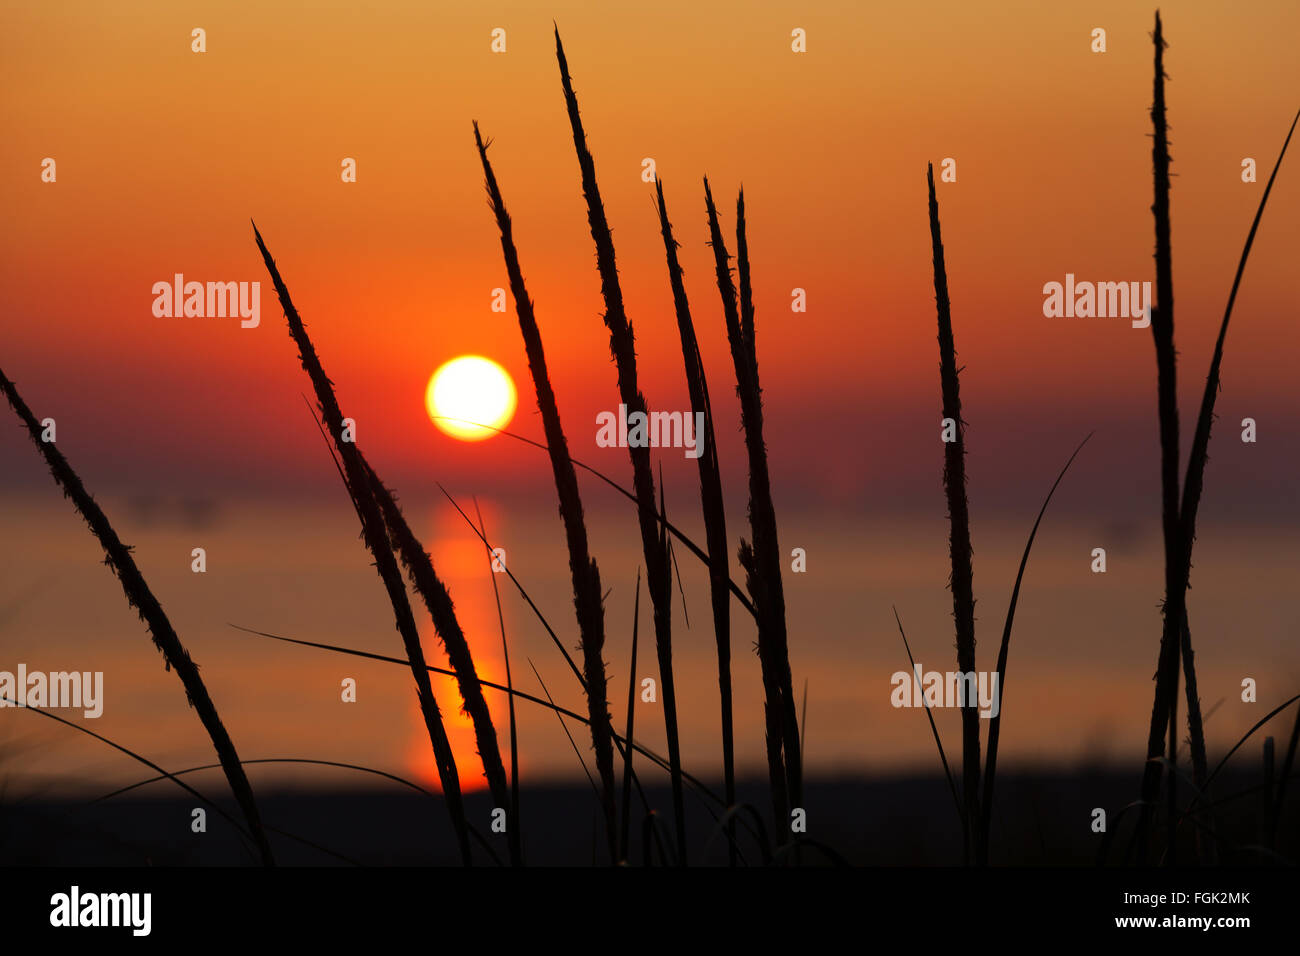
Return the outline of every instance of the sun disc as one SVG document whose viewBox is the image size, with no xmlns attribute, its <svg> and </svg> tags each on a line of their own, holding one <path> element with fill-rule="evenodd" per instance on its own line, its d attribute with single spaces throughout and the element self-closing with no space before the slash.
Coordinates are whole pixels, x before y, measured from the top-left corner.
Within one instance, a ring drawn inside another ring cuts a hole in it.
<svg viewBox="0 0 1300 956">
<path fill-rule="evenodd" d="M 478 441 L 491 437 L 511 420 L 517 405 L 516 389 L 508 372 L 498 363 L 479 355 L 463 355 L 441 365 L 429 380 L 425 398 L 426 410 L 434 424 L 443 432 L 459 440 Z"/>
</svg>

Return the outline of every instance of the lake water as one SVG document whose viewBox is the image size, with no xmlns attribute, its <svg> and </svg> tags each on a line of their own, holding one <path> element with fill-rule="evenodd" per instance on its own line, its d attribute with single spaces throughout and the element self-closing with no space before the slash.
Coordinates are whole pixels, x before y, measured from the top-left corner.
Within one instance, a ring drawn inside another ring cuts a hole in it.
<svg viewBox="0 0 1300 956">
<path fill-rule="evenodd" d="M 235 630 L 231 623 L 295 638 L 402 656 L 402 643 L 349 504 L 341 495 L 328 502 L 220 502 L 205 508 L 107 498 L 102 502 L 196 662 L 242 758 L 316 758 L 363 764 L 430 782 L 436 779 L 409 669 L 281 643 Z M 806 549 L 807 571 L 784 576 L 795 692 L 806 691 L 806 771 L 811 775 L 934 770 L 938 761 L 924 712 L 891 707 L 891 674 L 910 669 L 890 606 L 896 606 L 923 670 L 955 671 L 945 520 L 780 513 L 782 550 Z M 1062 765 L 1090 760 L 1139 766 L 1144 748 L 1160 629 L 1161 549 L 1156 527 L 1118 527 L 1049 515 L 1039 535 L 1017 614 L 1002 705 L 1003 764 Z M 172 770 L 214 762 L 212 746 L 81 521 L 52 488 L 0 500 L 0 671 L 103 671 L 105 709 L 97 720 L 72 710 L 58 712 Z M 1290 593 L 1300 567 L 1295 537 L 1288 529 L 1206 527 L 1199 536 L 1189 615 L 1212 760 L 1269 709 L 1300 689 L 1300 656 Z M 20 709 L 0 709 L 0 775 L 13 793 L 101 790 L 152 774 L 106 745 Z M 706 574 L 687 550 L 678 548 L 686 604 L 674 589 L 674 657 L 685 769 L 710 780 L 722 774 L 716 658 Z M 488 559 L 471 529 L 434 491 L 403 498 L 408 517 L 449 589 L 483 677 L 505 683 L 505 672 Z M 481 500 L 489 536 L 576 659 L 577 641 L 562 528 L 556 511 Z M 606 589 L 607 660 L 612 711 L 621 730 L 626 707 L 635 579 L 641 556 L 633 510 L 616 500 L 596 500 L 587 507 L 592 546 Z M 1007 602 L 1032 512 L 1019 522 L 974 523 L 978 668 L 993 671 Z M 544 697 L 530 661 L 557 702 L 585 713 L 579 686 L 547 634 L 504 575 L 498 575 L 514 680 L 519 688 Z M 761 688 L 752 623 L 733 600 L 733 667 L 737 763 L 742 772 L 764 773 Z M 522 774 L 533 781 L 582 779 L 577 759 L 554 713 L 524 701 L 517 704 Z M 451 678 L 435 677 L 434 686 L 456 750 L 465 787 L 483 786 L 472 734 Z M 371 783 L 371 778 L 327 768 L 267 764 L 250 772 L 254 783 Z M 649 602 L 643 593 L 636 678 L 658 677 Z M 665 752 L 660 703 L 637 703 L 636 737 L 659 752 Z M 961 752 L 958 714 L 935 712 L 950 761 Z M 429 663 L 447 665 L 426 613 L 416 604 Z M 508 753 L 505 696 L 487 691 L 503 752 Z M 700 519 L 681 504 L 674 520 L 702 542 Z M 587 728 L 570 721 L 569 729 L 590 764 Z M 1107 548 L 1107 573 L 1090 571 L 1094 547 Z M 733 544 L 745 527 L 743 511 L 727 515 Z M 1257 681 L 1257 703 L 1240 700 L 1246 677 Z M 206 549 L 206 573 L 190 570 L 195 547 Z M 356 703 L 341 700 L 344 679 L 356 680 Z M 1271 732 L 1283 737 L 1290 729 L 1289 713 Z"/>
</svg>

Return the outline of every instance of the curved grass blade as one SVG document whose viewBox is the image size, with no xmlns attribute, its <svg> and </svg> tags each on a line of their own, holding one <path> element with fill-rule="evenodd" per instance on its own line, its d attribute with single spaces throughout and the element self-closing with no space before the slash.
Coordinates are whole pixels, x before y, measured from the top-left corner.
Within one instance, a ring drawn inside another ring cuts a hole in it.
<svg viewBox="0 0 1300 956">
<path fill-rule="evenodd" d="M 638 644 L 639 606 L 641 583 L 641 575 L 638 567 L 634 606 L 631 654 L 628 682 L 628 693 L 625 740 L 633 741 L 635 707 L 636 675 L 636 665 Z M 622 812 L 620 839 L 620 860 L 628 861 L 630 834 L 632 772 L 632 760 L 633 748 L 627 747 L 624 751 L 624 763 Z"/>
<path fill-rule="evenodd" d="M 1226 336 L 1235 301 L 1253 243 L 1276 177 L 1300 117 L 1297 111 L 1266 185 L 1246 239 L 1233 281 L 1212 357 L 1191 447 L 1184 485 L 1180 515 L 1183 544 L 1183 559 L 1187 567 L 1185 577 L 1190 581 L 1190 566 L 1196 534 L 1196 520 L 1203 489 L 1209 442 L 1217 397 Z M 1192 759 L 1196 778 L 1204 785 L 1207 767 L 1205 741 L 1196 689 L 1189 630 L 1183 634 L 1183 649 Z"/>
<path fill-rule="evenodd" d="M 179 779 L 177 774 L 168 771 L 134 751 L 112 740 L 85 727 L 38 707 L 25 707 L 14 700 L 4 697 L 0 697 L 6 706 L 17 707 L 59 723 L 100 741 L 119 751 L 160 774 L 155 780 L 169 779 L 187 792 L 214 810 L 231 824 L 244 840 L 257 844 L 248 829 L 236 819 L 208 797 Z M 209 766 L 225 769 L 224 762 Z"/>
<path fill-rule="evenodd" d="M 601 789 L 596 783 L 585 763 L 582 755 L 564 721 L 560 708 L 556 706 L 533 662 L 529 659 L 529 664 L 538 680 L 551 705 L 552 710 L 556 713 L 558 719 L 580 763 L 596 797 L 598 804 L 602 801 L 602 794 Z"/>
<path fill-rule="evenodd" d="M 983 788 L 981 840 L 978 859 L 979 865 L 987 865 L 991 824 L 993 792 L 1003 703 L 1005 699 L 1005 674 L 1013 622 L 1024 574 L 1037 531 L 1055 492 L 1075 459 L 1094 433 L 1089 433 L 1077 447 L 1058 474 L 1042 505 L 1030 532 L 1018 569 L 1007 613 L 999 652 L 997 669 L 999 704 L 997 713 L 990 721 Z"/>
<path fill-rule="evenodd" d="M 1195 538 L 1195 524 L 1202 491 L 1215 405 L 1220 385 L 1220 376 L 1225 342 L 1234 304 L 1252 246 L 1276 177 L 1300 117 L 1297 111 L 1266 185 L 1246 239 L 1233 281 L 1218 335 L 1204 391 L 1190 453 L 1187 475 L 1184 485 L 1181 512 L 1182 529 L 1188 558 Z"/>
<path fill-rule="evenodd" d="M 1251 727 L 1225 755 L 1209 775 L 1206 782 L 1206 790 L 1222 770 L 1228 761 L 1243 744 L 1258 730 L 1274 717 L 1291 704 L 1300 699 L 1300 694 L 1296 694 L 1276 707 Z M 1201 793 L 1197 793 L 1189 805 L 1189 811 L 1199 798 Z"/>
<path fill-rule="evenodd" d="M 965 811 L 962 802 L 959 797 L 953 776 L 929 705 L 923 695 L 922 700 L 932 731 L 941 760 L 946 779 L 949 785 L 959 820 L 963 820 Z M 896 608 L 892 609 L 909 658 L 913 674 L 915 674 L 917 665 L 912 654 Z"/>
<path fill-rule="evenodd" d="M 230 623 L 229 626 L 242 632 L 286 643 L 329 651 L 395 665 L 409 666 L 409 662 L 397 658 L 340 646 L 287 637 Z M 588 725 L 589 718 L 555 703 L 499 683 L 483 680 L 481 685 L 488 689 L 510 694 L 516 698 L 551 710 L 567 718 Z M 697 777 L 683 770 L 683 779 L 700 794 L 712 801 L 715 806 L 726 807 L 722 797 L 713 791 Z M 665 771 L 670 771 L 667 758 L 632 740 L 631 745 L 637 753 L 650 760 Z M 454 677 L 452 670 L 426 664 L 427 671 Z M 614 741 L 621 746 L 627 746 L 630 742 L 614 733 Z"/>
<path fill-rule="evenodd" d="M 522 866 L 522 833 L 520 819 L 520 799 L 517 724 L 508 645 L 499 588 L 497 584 L 494 553 L 491 548 L 486 546 L 486 528 L 476 497 L 474 503 L 480 534 L 485 544 L 502 642 L 506 679 L 510 741 L 510 814 L 508 830 L 508 841 L 512 866 Z"/>
<path fill-rule="evenodd" d="M 438 794 L 408 779 L 377 768 L 337 761 L 307 758 L 258 758 L 242 761 L 245 766 L 260 764 L 299 764 L 334 767 L 372 774 L 395 782 L 435 799 L 440 798 Z M 220 764 L 205 764 L 146 779 L 114 790 L 88 802 L 89 805 L 97 804 L 162 780 L 217 768 Z"/>
</svg>

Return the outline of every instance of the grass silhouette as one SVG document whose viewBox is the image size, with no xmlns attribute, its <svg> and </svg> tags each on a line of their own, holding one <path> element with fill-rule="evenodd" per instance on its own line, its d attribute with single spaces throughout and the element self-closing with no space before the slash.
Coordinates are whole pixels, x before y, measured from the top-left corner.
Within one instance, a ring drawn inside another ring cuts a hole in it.
<svg viewBox="0 0 1300 956">
<path fill-rule="evenodd" d="M 765 738 L 775 833 L 789 834 L 792 809 L 797 806 L 800 791 L 798 737 L 786 639 L 785 617 L 766 452 L 762 431 L 761 393 L 752 338 L 753 308 L 746 291 L 748 326 L 742 325 L 743 319 L 714 200 L 706 177 L 704 183 L 706 208 L 717 281 L 737 385 L 749 469 L 750 521 L 754 546 L 742 540 L 737 556 L 746 573 L 746 586 L 752 599 L 758 631 L 759 658 L 764 691 Z M 744 242 L 743 193 L 738 206 L 737 236 Z M 748 289 L 748 257 L 743 267 L 744 289 Z"/>
<path fill-rule="evenodd" d="M 320 428 L 362 525 L 363 535 L 391 604 L 406 655 L 392 657 L 241 628 L 268 638 L 410 669 L 461 859 L 472 863 L 471 836 L 495 859 L 497 854 L 466 818 L 459 773 L 429 675 L 453 676 L 471 721 L 492 800 L 510 811 L 507 839 L 511 864 L 523 864 L 516 701 L 554 712 L 598 797 L 609 863 L 630 863 L 634 788 L 638 791 L 644 858 L 681 866 L 725 837 L 731 866 L 742 862 L 741 829 L 751 835 L 764 863 L 799 863 L 805 847 L 841 863 L 835 849 L 790 832 L 791 812 L 804 806 L 802 718 L 796 712 L 785 596 L 756 345 L 756 324 L 744 190 L 736 197 L 735 260 L 730 256 L 709 181 L 703 180 L 707 229 L 739 405 L 748 473 L 748 539 L 738 542 L 745 589 L 731 579 L 722 479 L 708 382 L 662 182 L 656 179 L 654 200 L 692 413 L 705 416 L 698 470 L 703 548 L 668 522 L 662 470 L 656 487 L 649 447 L 629 447 L 633 478 L 630 490 L 570 456 L 536 313 L 526 286 L 510 217 L 477 122 L 473 129 L 543 426 L 544 443 L 495 429 L 547 452 L 563 522 L 579 641 L 576 661 L 513 573 L 506 574 L 545 628 L 580 685 L 585 705 L 570 710 L 555 701 L 532 660 L 543 697 L 524 692 L 513 681 L 500 592 L 492 578 L 506 666 L 505 684 L 480 679 L 449 593 L 393 495 L 350 437 L 337 397 L 260 232 L 253 232 L 316 397 Z M 1170 149 L 1166 116 L 1163 24 L 1156 14 L 1152 109 L 1156 294 L 1150 322 L 1155 349 L 1164 586 L 1161 642 L 1139 800 L 1113 816 L 1099 856 L 1104 860 L 1120 818 L 1137 809 L 1133 840 L 1139 862 L 1180 863 L 1181 832 L 1192 829 L 1200 862 L 1213 863 L 1229 844 L 1217 827 L 1211 791 L 1231 757 L 1300 696 L 1291 697 L 1259 720 L 1211 769 L 1206 748 L 1186 595 L 1229 322 L 1258 227 L 1300 114 L 1291 125 L 1250 227 L 1216 340 L 1182 482 L 1173 291 Z M 614 727 L 605 659 L 606 629 L 600 572 L 591 551 L 578 478 L 580 468 L 614 488 L 635 506 L 653 619 L 667 753 L 659 754 L 634 739 L 642 573 L 636 581 L 626 717 L 621 735 Z M 178 776 L 221 766 L 244 815 L 230 822 L 272 864 L 271 847 L 259 815 L 243 768 L 254 763 L 299 762 L 370 772 L 435 795 L 391 773 L 351 764 L 302 758 L 240 761 L 193 663 L 112 527 L 54 444 L 40 441 L 40 425 L 2 372 L 0 385 L 62 488 L 104 547 L 109 562 L 171 668 L 175 668 L 221 759 L 218 764 L 171 773 L 108 738 L 91 733 L 212 805 Z M 671 625 L 673 538 L 689 549 L 708 570 L 721 720 L 721 795 L 682 765 Z M 944 446 L 943 475 L 957 665 L 963 673 L 976 673 L 975 593 L 960 378 L 933 166 L 927 169 L 928 212 L 940 363 L 941 412 L 955 430 Z M 1085 444 L 1085 437 L 1059 471 L 1030 529 L 1010 595 L 997 658 L 999 710 L 990 720 L 983 756 L 978 706 L 962 706 L 962 771 L 955 775 L 927 702 L 927 716 L 962 828 L 962 860 L 979 865 L 989 864 L 1005 689 L 1013 625 L 1035 539 L 1054 495 Z M 638 379 L 635 336 L 623 302 L 615 250 L 558 28 L 556 53 L 598 271 L 620 401 L 632 413 L 648 411 Z M 731 598 L 754 619 L 762 684 L 767 775 L 774 825 L 737 796 Z M 1300 740 L 1298 713 L 1279 769 L 1273 737 L 1266 739 L 1259 852 L 1276 853 L 1279 821 Z M 452 667 L 443 669 L 426 663 L 402 571 L 427 608 Z M 635 770 L 668 774 L 673 812 L 672 827 L 647 799 Z M 1183 679 L 1191 770 L 1189 795 L 1180 801 L 1178 721 L 1179 679 Z M 508 774 L 485 697 L 505 693 L 510 717 L 510 765 Z M 708 837 L 688 842 L 685 791 L 697 794 L 716 822 Z M 587 726 L 595 759 L 593 775 L 568 721 Z M 492 554 L 481 513 L 473 520 L 446 495 Z M 898 612 L 894 613 L 909 661 L 915 664 Z"/>
<path fill-rule="evenodd" d="M 514 241 L 511 221 L 487 154 L 487 147 L 474 123 L 475 141 L 484 171 L 489 198 L 501 236 L 502 249 L 542 420 L 565 532 L 583 662 L 582 679 L 588 704 L 592 738 L 601 785 L 599 790 L 605 825 L 607 845 L 612 862 L 620 858 L 620 842 L 618 838 L 612 738 L 603 648 L 605 640 L 600 578 L 597 563 L 590 553 L 587 532 L 574 464 L 568 454 L 568 447 L 548 371 L 544 347 L 533 306 L 526 287 Z"/>
<path fill-rule="evenodd" d="M 343 416 L 331 383 L 324 370 L 272 257 L 254 224 L 254 236 L 274 285 L 304 368 L 313 384 L 322 419 L 341 461 L 347 489 L 362 524 L 363 534 L 389 597 L 416 684 L 419 704 L 431 742 L 445 798 L 464 864 L 468 866 L 472 860 L 469 839 L 456 763 L 424 663 L 424 657 L 413 615 L 376 495 L 382 488 L 365 463 L 355 442 L 345 437 Z"/>
<path fill-rule="evenodd" d="M 950 523 L 951 586 L 956 636 L 958 670 L 967 674 L 975 674 L 975 641 L 972 554 L 965 469 L 965 423 L 962 418 L 959 379 L 938 207 L 931 164 L 927 171 L 935 296 L 938 321 L 942 407 L 945 429 L 953 428 L 955 438 L 944 441 L 944 461 L 943 480 Z M 962 732 L 963 858 L 969 863 L 982 843 L 980 827 L 983 818 L 979 810 L 980 736 L 978 707 L 966 700 L 961 707 Z"/>
<path fill-rule="evenodd" d="M 666 548 L 662 548 L 656 520 L 655 489 L 649 447 L 629 445 L 647 579 L 647 589 L 651 599 L 660 676 L 660 688 L 671 767 L 677 858 L 680 866 L 687 862 L 687 849 L 675 683 L 672 662 L 671 605 L 671 572 Z M 616 364 L 619 395 L 630 419 L 633 414 L 647 415 L 647 403 L 638 386 L 634 330 L 625 313 L 613 242 L 595 175 L 594 160 L 588 147 L 558 28 L 555 33 L 557 59 L 580 171 L 605 308 L 604 321 L 610 336 L 610 350 Z"/>
<path fill-rule="evenodd" d="M 1148 861 L 1151 851 L 1149 830 L 1159 793 L 1162 768 L 1168 772 L 1167 861 L 1175 863 L 1177 810 L 1177 691 L 1180 657 L 1184 671 L 1194 784 L 1198 797 L 1208 787 L 1207 758 L 1186 605 L 1197 514 L 1202 492 L 1227 330 L 1245 266 L 1274 182 L 1300 114 L 1293 120 L 1263 194 L 1243 248 L 1215 344 L 1179 502 L 1179 429 L 1177 407 L 1170 210 L 1170 159 L 1166 116 L 1163 24 L 1157 11 L 1153 34 L 1154 66 L 1152 118 L 1156 279 L 1156 299 L 1152 306 L 1151 327 L 1156 349 L 1158 412 L 1161 440 L 1162 525 L 1164 541 L 1166 597 L 1154 696 L 1140 796 L 1140 817 L 1135 835 L 1139 862 Z M 1212 842 L 1206 852 L 1214 854 Z"/>
<path fill-rule="evenodd" d="M 666 207 L 662 181 L 656 178 L 656 201 L 677 322 L 692 412 L 704 421 L 704 435 L 696 435 L 696 441 L 703 443 L 702 452 L 697 460 L 700 482 L 700 495 L 708 552 L 711 603 L 717 651 L 723 761 L 724 788 L 728 806 L 735 804 L 734 721 L 732 693 L 728 551 L 724 504 L 713 417 L 705 370 L 696 335 L 677 251 L 679 245 L 674 238 Z M 733 822 L 729 827 L 729 859 L 732 866 L 737 863 Z"/>
<path fill-rule="evenodd" d="M 196 711 L 215 748 L 232 791 L 241 808 L 264 865 L 274 865 L 274 856 L 264 831 L 251 787 L 240 763 L 238 755 L 195 664 L 136 565 L 129 547 L 123 544 L 107 517 L 86 489 L 80 478 L 53 442 L 42 440 L 43 429 L 12 383 L 0 369 L 0 388 L 46 462 L 54 478 L 103 547 L 107 563 L 118 578 L 128 602 L 146 624 L 154 643 L 162 653 L 168 670 L 174 669 L 185 690 L 188 702 Z"/>
</svg>

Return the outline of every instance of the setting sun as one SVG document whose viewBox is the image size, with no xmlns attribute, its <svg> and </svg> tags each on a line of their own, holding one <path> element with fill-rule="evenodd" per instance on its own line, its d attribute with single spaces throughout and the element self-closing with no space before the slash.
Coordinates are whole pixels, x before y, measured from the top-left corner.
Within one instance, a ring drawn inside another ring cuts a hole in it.
<svg viewBox="0 0 1300 956">
<path fill-rule="evenodd" d="M 512 418 L 517 404 L 516 389 L 510 376 L 501 365 L 482 356 L 465 355 L 446 362 L 434 373 L 427 386 L 425 400 L 427 412 L 436 426 L 448 435 L 466 441 L 480 441 L 496 433 L 490 429 L 505 427 Z"/>
</svg>

